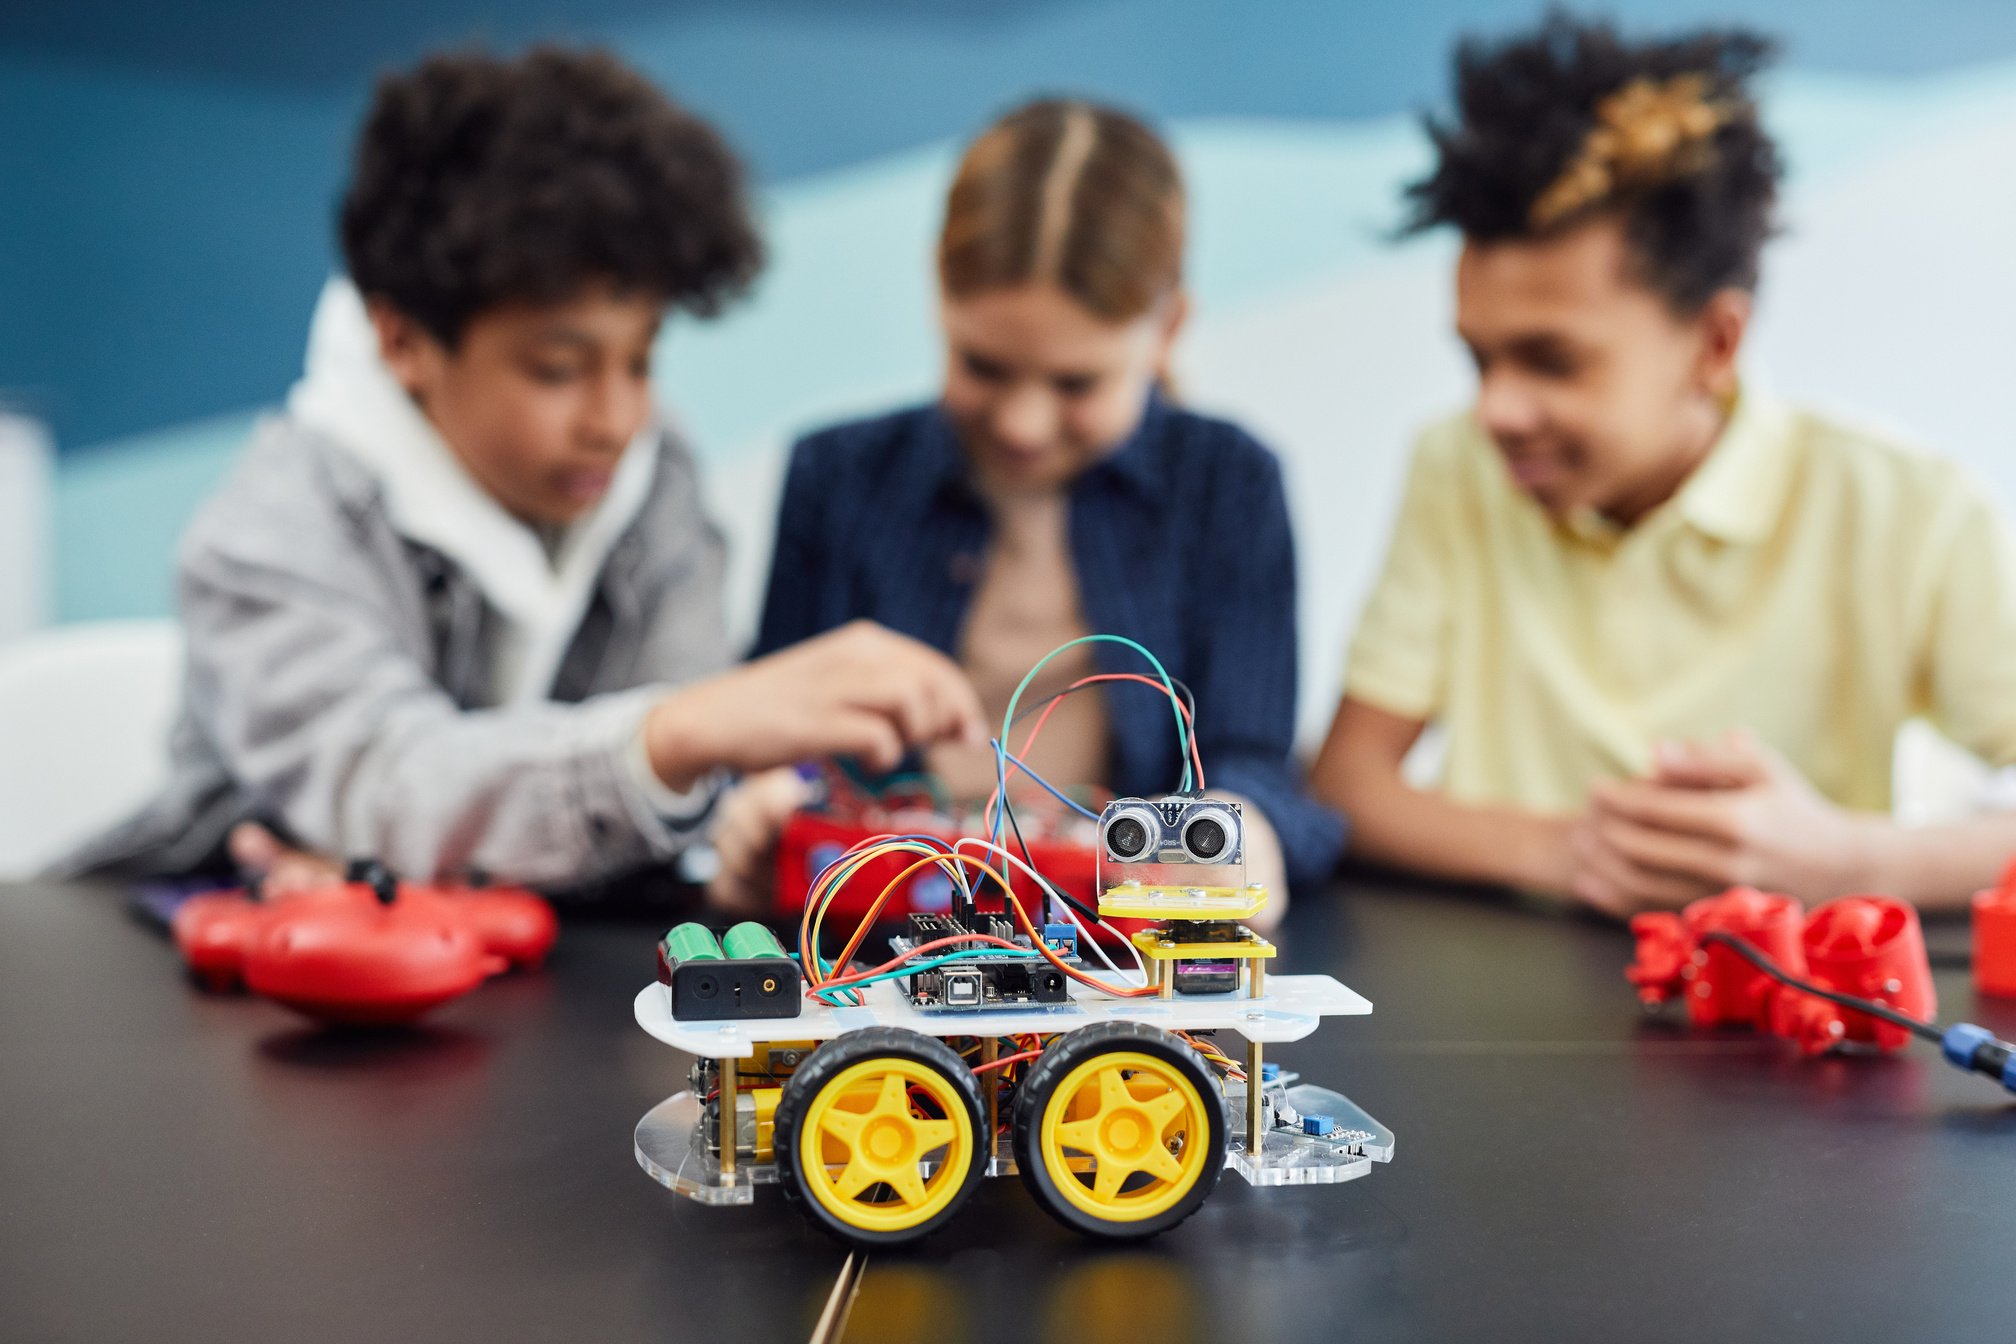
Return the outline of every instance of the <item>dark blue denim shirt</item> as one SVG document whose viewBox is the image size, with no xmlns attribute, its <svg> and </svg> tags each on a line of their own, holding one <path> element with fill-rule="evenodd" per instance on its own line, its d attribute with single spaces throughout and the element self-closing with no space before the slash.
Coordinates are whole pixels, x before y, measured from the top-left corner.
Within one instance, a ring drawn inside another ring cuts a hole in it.
<svg viewBox="0 0 2016 1344">
<path fill-rule="evenodd" d="M 1296 701 L 1297 651 L 1294 547 L 1279 466 L 1270 452 L 1233 424 L 1181 410 L 1154 396 L 1133 436 L 1072 483 L 1068 539 L 1086 621 L 1092 630 L 1126 636 L 1151 649 L 1196 696 L 1196 730 L 1209 786 L 1246 795 L 1267 815 L 1281 838 L 1291 885 L 1320 881 L 1333 869 L 1344 841 L 1344 819 L 1305 795 L 1291 755 Z M 990 538 L 990 512 L 972 484 L 963 448 L 941 407 L 932 405 L 821 430 L 795 445 L 784 488 L 767 597 L 755 654 L 764 654 L 858 618 L 869 618 L 948 652 L 956 650 Z M 1124 691 L 1106 697 L 1112 732 L 1112 787 L 1121 794 L 1155 794 L 1177 788 L 1182 767 L 1165 699 Z M 1146 671 L 1136 654 L 1114 644 L 1097 644 L 1093 650 L 1102 671 Z"/>
</svg>

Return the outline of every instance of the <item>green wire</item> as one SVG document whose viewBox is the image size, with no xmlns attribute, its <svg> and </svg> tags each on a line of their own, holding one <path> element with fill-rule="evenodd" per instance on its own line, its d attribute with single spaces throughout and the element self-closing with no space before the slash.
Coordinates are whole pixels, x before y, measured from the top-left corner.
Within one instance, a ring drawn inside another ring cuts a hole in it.
<svg viewBox="0 0 2016 1344">
<path fill-rule="evenodd" d="M 888 855 L 865 851 L 846 860 L 847 866 L 826 885 L 825 893 L 817 905 L 821 909 L 830 904 L 841 888 L 868 862 Z M 945 856 L 945 852 L 915 842 L 896 841 L 905 847 L 904 851 L 921 857 L 930 855 Z M 814 947 L 815 958 L 822 977 L 830 973 L 835 967 Z M 801 915 L 801 927 L 808 927 L 816 912 L 815 908 L 807 908 Z"/>
<path fill-rule="evenodd" d="M 916 974 L 955 961 L 983 956 L 1037 957 L 1042 954 L 1032 951 L 1010 951 L 990 946 L 951 952 L 921 963 L 901 967 L 869 977 L 846 986 L 814 991 L 823 999 L 826 994 L 848 993 L 876 982 Z"/>
<path fill-rule="evenodd" d="M 1068 641 L 1049 652 L 1032 667 L 1017 686 L 1005 712 L 999 741 L 1003 752 L 1009 749 L 1009 736 L 1021 695 L 1044 666 L 1058 655 L 1076 646 L 1097 642 L 1115 643 L 1134 650 L 1147 660 L 1168 691 L 1183 767 L 1180 791 L 1187 791 L 1193 786 L 1189 746 L 1189 731 L 1184 721 L 1180 702 L 1170 677 L 1157 657 L 1143 645 L 1126 637 L 1111 634 L 1095 633 Z"/>
<path fill-rule="evenodd" d="M 865 851 L 844 861 L 847 865 L 826 887 L 825 893 L 819 903 L 820 909 L 830 904 L 840 889 L 862 867 L 874 860 L 888 855 Z M 860 996 L 853 992 L 863 985 L 900 975 L 910 974 L 912 969 L 930 969 L 926 967 L 901 969 L 846 987 L 815 990 L 815 994 L 831 1006 L 838 1006 L 826 994 L 849 994 L 855 1006 L 860 1003 Z M 945 857 L 945 852 L 911 841 L 897 841 L 903 851 L 920 857 L 929 856 Z M 822 977 L 830 974 L 837 968 L 815 947 L 815 961 Z M 954 959 L 996 949 L 982 948 L 950 954 L 948 959 Z M 801 927 L 807 927 L 815 912 L 809 907 L 801 916 Z M 1033 953 L 1004 953 L 1008 955 L 1041 955 Z"/>
</svg>

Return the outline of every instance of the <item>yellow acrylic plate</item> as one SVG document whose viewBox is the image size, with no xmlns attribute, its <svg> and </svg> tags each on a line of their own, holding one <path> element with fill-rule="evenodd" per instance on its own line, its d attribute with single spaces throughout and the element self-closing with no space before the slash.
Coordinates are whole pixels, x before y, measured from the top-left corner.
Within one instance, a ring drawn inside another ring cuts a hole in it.
<svg viewBox="0 0 2016 1344">
<path fill-rule="evenodd" d="M 1143 956 L 1151 960 L 1216 960 L 1273 958 L 1277 949 L 1269 942 L 1250 935 L 1248 940 L 1236 942 L 1164 942 L 1160 930 L 1143 930 L 1134 934 L 1132 940 Z"/>
<path fill-rule="evenodd" d="M 1212 887 L 1126 884 L 1107 888 L 1099 898 L 1098 908 L 1100 916 L 1138 919 L 1243 920 L 1255 917 L 1267 905 L 1267 888 L 1258 884 L 1241 887 Z"/>
</svg>

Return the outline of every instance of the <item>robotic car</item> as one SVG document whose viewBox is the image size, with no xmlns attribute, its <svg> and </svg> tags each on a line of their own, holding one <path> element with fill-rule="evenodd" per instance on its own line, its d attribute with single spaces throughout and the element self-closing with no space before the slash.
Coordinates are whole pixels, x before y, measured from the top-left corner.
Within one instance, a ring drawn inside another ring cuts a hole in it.
<svg viewBox="0 0 2016 1344">
<path fill-rule="evenodd" d="M 822 870 L 809 891 L 794 953 L 758 925 L 737 926 L 720 945 L 699 925 L 678 926 L 659 943 L 659 978 L 635 996 L 635 1020 L 655 1039 L 694 1056 L 688 1087 L 651 1109 L 634 1129 L 634 1156 L 653 1179 L 705 1205 L 747 1204 L 773 1182 L 819 1227 L 852 1244 L 893 1245 L 923 1237 L 953 1217 L 983 1177 L 1017 1174 L 1041 1206 L 1078 1232 L 1117 1240 L 1148 1237 L 1178 1224 L 1204 1203 L 1227 1165 L 1255 1186 L 1339 1183 L 1392 1158 L 1394 1135 L 1343 1095 L 1299 1081 L 1264 1058 L 1266 1046 L 1306 1038 L 1325 1016 L 1370 1013 L 1372 1004 L 1328 975 L 1267 975 L 1275 946 L 1246 926 L 1267 904 L 1265 887 L 1247 883 L 1241 805 L 1205 793 L 1183 700 L 1166 674 L 1151 683 L 1169 695 L 1191 764 L 1177 793 L 1112 801 L 1097 815 L 1097 910 L 1084 909 L 1004 841 L 1009 769 L 1024 767 L 1003 746 L 1015 719 L 1013 700 L 997 748 L 1004 786 L 989 803 L 994 840 L 883 835 L 855 844 Z M 954 890 L 948 911 L 909 914 L 881 964 L 857 966 L 855 956 L 891 895 L 921 870 L 942 872 Z M 823 915 L 865 869 L 879 890 L 836 958 L 822 954 Z M 1112 919 L 1138 921 L 1117 965 L 1091 934 Z"/>
</svg>

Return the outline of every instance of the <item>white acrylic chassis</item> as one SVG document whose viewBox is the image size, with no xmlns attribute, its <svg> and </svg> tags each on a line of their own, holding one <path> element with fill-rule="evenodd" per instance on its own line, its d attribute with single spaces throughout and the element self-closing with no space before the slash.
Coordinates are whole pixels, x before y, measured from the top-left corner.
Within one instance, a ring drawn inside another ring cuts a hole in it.
<svg viewBox="0 0 2016 1344">
<path fill-rule="evenodd" d="M 1063 1033 L 1104 1021 L 1132 1021 L 1182 1031 L 1231 1030 L 1262 1044 L 1296 1041 L 1314 1032 L 1322 1016 L 1368 1014 L 1372 1003 L 1328 975 L 1280 975 L 1267 977 L 1264 996 L 1206 995 L 1122 1000 L 1074 985 L 1066 1004 L 987 1011 L 919 1011 L 891 980 L 864 989 L 862 1005 L 834 1007 L 809 999 L 799 1017 L 725 1022 L 683 1021 L 672 1018 L 669 987 L 653 982 L 640 991 L 634 1002 L 635 1019 L 650 1035 L 680 1050 L 710 1058 L 750 1058 L 757 1043 L 828 1039 L 869 1026 L 897 1026 L 935 1037 Z M 1324 1088 L 1293 1086 L 1285 1076 L 1269 1090 L 1304 1115 L 1327 1114 L 1337 1127 L 1325 1137 L 1274 1129 L 1266 1133 L 1258 1159 L 1247 1151 L 1243 1084 L 1227 1084 L 1228 1164 L 1254 1185 L 1338 1183 L 1368 1174 L 1373 1162 L 1391 1161 L 1395 1141 L 1391 1132 L 1348 1099 Z M 681 1092 L 654 1107 L 636 1126 L 632 1148 L 639 1165 L 658 1182 L 688 1197 L 710 1204 L 746 1204 L 754 1200 L 754 1185 L 775 1182 L 774 1164 L 737 1161 L 726 1184 L 700 1132 L 702 1106 L 690 1092 Z M 988 1176 L 1011 1174 L 1015 1169 L 1005 1138 L 987 1164 Z"/>
</svg>

